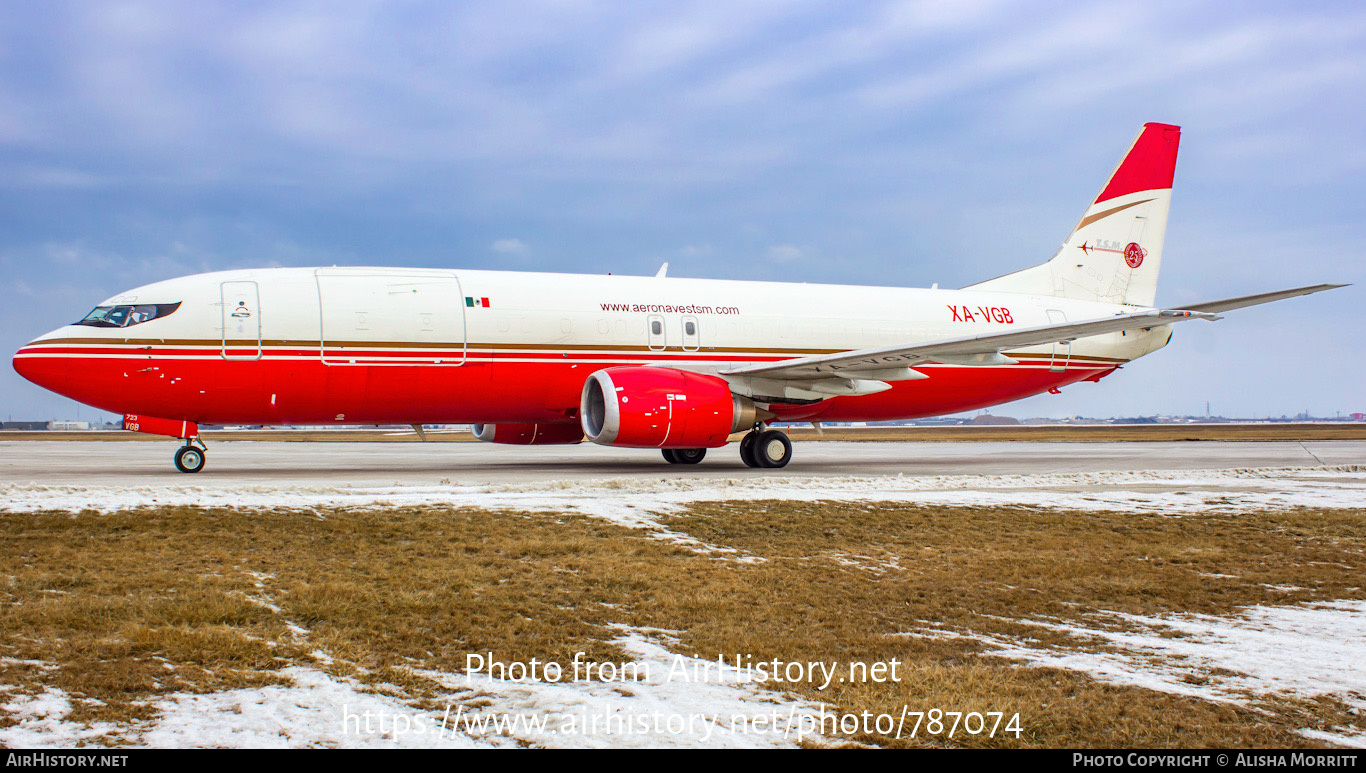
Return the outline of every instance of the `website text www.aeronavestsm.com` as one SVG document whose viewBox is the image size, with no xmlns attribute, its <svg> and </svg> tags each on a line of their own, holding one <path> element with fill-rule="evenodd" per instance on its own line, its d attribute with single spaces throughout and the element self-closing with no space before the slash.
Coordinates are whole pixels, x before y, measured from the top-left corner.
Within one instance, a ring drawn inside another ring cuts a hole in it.
<svg viewBox="0 0 1366 773">
<path fill-rule="evenodd" d="M 642 313 L 718 315 L 736 316 L 741 313 L 739 307 L 729 306 L 715 306 L 691 304 L 652 304 L 630 303 L 600 303 L 601 310 L 606 311 Z"/>
<path fill-rule="evenodd" d="M 342 706 L 342 731 L 344 735 L 389 737 L 414 736 L 438 740 L 460 736 L 477 737 L 599 736 L 616 737 L 647 736 L 691 736 L 704 743 L 717 734 L 765 736 L 791 741 L 860 734 L 881 736 L 890 739 L 986 737 L 1008 736 L 1019 738 L 1023 731 L 1019 713 L 949 711 L 937 708 L 923 710 L 904 705 L 899 713 L 836 712 L 823 705 L 803 707 L 794 704 L 764 713 L 754 712 L 731 713 L 715 712 L 673 713 L 655 710 L 639 712 L 601 711 L 523 713 L 471 710 L 464 706 L 448 706 L 442 715 L 352 709 L 347 705 Z"/>
</svg>

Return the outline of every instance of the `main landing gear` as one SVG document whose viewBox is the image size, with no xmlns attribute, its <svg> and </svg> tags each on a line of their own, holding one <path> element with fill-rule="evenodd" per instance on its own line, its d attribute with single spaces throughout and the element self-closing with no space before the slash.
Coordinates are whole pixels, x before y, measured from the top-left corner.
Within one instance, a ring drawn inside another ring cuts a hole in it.
<svg viewBox="0 0 1366 773">
<path fill-rule="evenodd" d="M 772 429 L 768 429 L 761 423 L 743 437 L 739 445 L 741 459 L 749 468 L 766 468 L 775 469 L 785 467 L 792 457 L 792 444 L 786 433 Z M 670 464 L 696 464 L 702 461 L 706 454 L 707 448 L 686 448 L 684 449 L 662 449 L 662 455 Z"/>
<path fill-rule="evenodd" d="M 739 449 L 742 461 L 750 468 L 781 468 L 787 465 L 792 455 L 792 444 L 786 433 L 772 429 L 764 429 L 764 424 L 759 424 L 741 440 Z"/>
<path fill-rule="evenodd" d="M 698 464 L 705 456 L 707 448 L 695 448 L 693 449 L 661 449 L 665 459 L 672 464 Z"/>
<path fill-rule="evenodd" d="M 204 467 L 206 447 L 203 442 L 197 438 L 191 438 L 175 453 L 174 460 L 176 468 L 183 473 L 197 473 Z"/>
</svg>

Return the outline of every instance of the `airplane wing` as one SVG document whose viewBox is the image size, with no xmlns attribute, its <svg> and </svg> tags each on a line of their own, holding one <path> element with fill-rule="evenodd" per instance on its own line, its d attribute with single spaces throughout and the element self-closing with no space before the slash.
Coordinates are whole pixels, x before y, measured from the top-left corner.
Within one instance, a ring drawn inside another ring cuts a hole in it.
<svg viewBox="0 0 1366 773">
<path fill-rule="evenodd" d="M 721 376 L 756 376 L 778 380 L 805 380 L 829 378 L 856 378 L 863 371 L 876 380 L 876 371 L 889 371 L 928 362 L 984 366 L 1014 364 L 1014 360 L 999 353 L 1004 349 L 1065 342 L 1084 337 L 1157 326 L 1194 319 L 1217 320 L 1219 312 L 1336 288 L 1344 285 L 1324 284 L 1193 305 L 1184 309 L 1155 309 L 1119 314 L 1109 317 L 910 344 L 858 350 L 757 364 L 719 371 Z"/>
<path fill-rule="evenodd" d="M 1032 327 L 1002 332 L 936 340 L 914 344 L 865 349 L 753 365 L 720 371 L 720 375 L 757 375 L 777 379 L 807 379 L 837 376 L 849 376 L 858 371 L 892 369 L 930 362 L 941 362 L 964 365 L 1004 365 L 1016 362 L 1000 354 L 1001 349 L 1063 342 L 1082 337 L 1157 326 L 1192 319 L 1218 320 L 1218 315 L 1193 311 L 1163 309 L 1120 314 L 1105 318 Z"/>
<path fill-rule="evenodd" d="M 1185 306 L 1187 310 L 1211 313 L 1217 313 L 1288 298 L 1311 294 L 1327 290 L 1348 286 L 1344 284 L 1320 284 L 1311 286 L 1239 297 Z"/>
</svg>

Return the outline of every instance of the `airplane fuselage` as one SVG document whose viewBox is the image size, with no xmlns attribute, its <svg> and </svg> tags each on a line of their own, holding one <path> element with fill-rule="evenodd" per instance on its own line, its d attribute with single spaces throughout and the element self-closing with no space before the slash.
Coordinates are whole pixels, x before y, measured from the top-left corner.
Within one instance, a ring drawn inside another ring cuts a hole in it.
<svg viewBox="0 0 1366 773">
<path fill-rule="evenodd" d="M 620 276 L 382 268 L 278 268 L 202 274 L 146 285 L 106 300 L 100 307 L 179 307 L 149 321 L 113 326 L 74 323 L 42 336 L 17 352 L 14 366 L 30 381 L 104 410 L 213 424 L 576 423 L 585 379 L 594 371 L 621 365 L 656 365 L 705 373 L 727 367 L 1110 316 L 1135 307 L 1057 297 L 993 292 Z M 924 417 L 988 407 L 1107 374 L 1119 365 L 1165 345 L 1171 330 L 1158 326 L 1003 352 L 1017 363 L 982 367 L 930 362 L 915 368 L 928 378 L 893 382 L 885 392 L 812 401 L 773 395 L 763 404 L 781 421 L 867 421 Z"/>
</svg>

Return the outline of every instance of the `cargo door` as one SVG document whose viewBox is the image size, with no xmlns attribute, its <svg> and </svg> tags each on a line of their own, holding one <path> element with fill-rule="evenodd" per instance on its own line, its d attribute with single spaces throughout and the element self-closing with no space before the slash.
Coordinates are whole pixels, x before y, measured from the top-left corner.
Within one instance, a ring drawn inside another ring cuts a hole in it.
<svg viewBox="0 0 1366 773">
<path fill-rule="evenodd" d="M 458 278 L 452 272 L 394 271 L 375 269 L 318 269 L 316 275 L 320 304 L 320 356 L 329 365 L 424 365 L 457 366 L 464 364 L 466 356 L 465 305 Z"/>
</svg>

